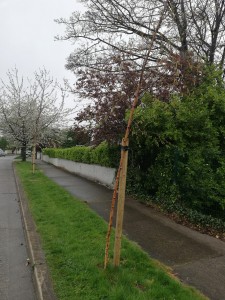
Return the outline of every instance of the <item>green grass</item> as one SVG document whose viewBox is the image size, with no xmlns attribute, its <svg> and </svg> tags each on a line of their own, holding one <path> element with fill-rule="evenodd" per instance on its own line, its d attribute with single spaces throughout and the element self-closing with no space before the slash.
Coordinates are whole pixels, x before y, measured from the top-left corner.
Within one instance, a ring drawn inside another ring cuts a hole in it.
<svg viewBox="0 0 225 300">
<path fill-rule="evenodd" d="M 115 268 L 110 264 L 106 271 L 103 269 L 103 265 L 105 245 L 105 238 L 107 230 L 107 225 L 104 220 L 91 211 L 86 204 L 76 199 L 63 189 L 49 179 L 39 170 L 34 174 L 31 173 L 31 164 L 27 162 L 26 163 L 16 162 L 16 169 L 27 195 L 31 212 L 33 216 L 39 233 L 41 237 L 43 247 L 52 278 L 55 291 L 59 300 L 141 300 L 145 299 L 164 300 L 184 300 L 207 299 L 192 288 L 183 285 L 169 274 L 168 270 L 155 261 L 151 260 L 147 254 L 137 245 L 124 238 L 122 242 L 121 265 L 119 268 Z M 112 249 L 110 249 L 110 255 L 112 258 Z"/>
</svg>

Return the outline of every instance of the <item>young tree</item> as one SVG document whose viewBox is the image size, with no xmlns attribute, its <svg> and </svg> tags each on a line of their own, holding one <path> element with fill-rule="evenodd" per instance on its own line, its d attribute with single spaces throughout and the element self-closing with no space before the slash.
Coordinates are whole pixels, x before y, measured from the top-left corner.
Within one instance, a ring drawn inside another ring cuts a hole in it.
<svg viewBox="0 0 225 300">
<path fill-rule="evenodd" d="M 34 79 L 29 81 L 25 84 L 24 79 L 19 77 L 18 70 L 15 69 L 7 73 L 8 78 L 8 82 L 1 81 L 0 98 L 0 124 L 2 132 L 11 136 L 20 143 L 22 152 L 22 159 L 26 161 L 26 149 L 28 145 L 34 144 L 41 139 L 44 134 L 46 129 L 53 124 L 61 120 L 61 118 L 68 112 L 63 108 L 64 104 L 65 93 L 60 90 L 57 82 L 50 77 L 49 72 L 44 69 L 34 73 Z M 61 93 L 59 98 L 59 92 Z"/>
</svg>

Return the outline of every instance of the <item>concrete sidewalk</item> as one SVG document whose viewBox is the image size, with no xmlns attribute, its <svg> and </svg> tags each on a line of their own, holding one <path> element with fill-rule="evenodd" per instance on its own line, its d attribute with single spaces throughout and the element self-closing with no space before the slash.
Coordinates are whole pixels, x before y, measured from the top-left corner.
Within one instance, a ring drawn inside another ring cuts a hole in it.
<svg viewBox="0 0 225 300">
<path fill-rule="evenodd" d="M 131 240 L 135 241 L 153 258 L 157 259 L 172 268 L 174 274 L 182 281 L 197 288 L 204 294 L 213 300 L 225 300 L 225 243 L 212 237 L 194 231 L 176 223 L 157 212 L 131 199 L 126 199 L 124 222 L 124 232 Z M 88 205 L 108 222 L 109 212 L 111 201 L 112 191 L 102 186 L 64 171 L 44 162 L 39 160 L 37 163 L 39 168 L 42 169 L 47 176 L 70 192 L 71 194 L 88 203 Z"/>
</svg>

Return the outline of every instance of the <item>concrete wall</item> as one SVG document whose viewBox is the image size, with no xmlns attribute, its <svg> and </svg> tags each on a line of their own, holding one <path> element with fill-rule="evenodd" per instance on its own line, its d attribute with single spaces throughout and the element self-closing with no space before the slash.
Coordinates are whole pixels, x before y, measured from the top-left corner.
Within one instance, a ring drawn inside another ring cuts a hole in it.
<svg viewBox="0 0 225 300">
<path fill-rule="evenodd" d="M 93 181 L 97 182 L 110 188 L 113 188 L 114 184 L 116 169 L 112 168 L 103 167 L 98 165 L 86 164 L 58 158 L 51 158 L 47 155 L 43 155 L 42 160 L 61 168 L 62 168 L 70 172 L 86 178 Z"/>
</svg>

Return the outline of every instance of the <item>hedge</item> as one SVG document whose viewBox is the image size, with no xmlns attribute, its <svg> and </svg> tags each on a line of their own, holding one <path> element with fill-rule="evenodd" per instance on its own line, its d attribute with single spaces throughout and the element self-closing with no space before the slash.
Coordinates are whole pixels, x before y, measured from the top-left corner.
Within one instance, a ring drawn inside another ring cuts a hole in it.
<svg viewBox="0 0 225 300">
<path fill-rule="evenodd" d="M 220 76 L 215 70 L 211 70 L 204 81 L 188 95 L 175 95 L 171 101 L 166 103 L 153 98 L 147 94 L 143 100 L 145 105 L 138 107 L 135 113 L 130 146 L 133 152 L 131 164 L 132 168 L 129 177 L 128 187 L 136 194 L 141 194 L 170 205 L 175 203 L 204 213 L 225 219 L 225 121 L 225 86 Z"/>
<path fill-rule="evenodd" d="M 118 166 L 119 158 L 119 154 L 120 152 L 119 147 L 115 146 L 110 146 L 105 142 L 102 143 L 96 147 L 75 146 L 75 147 L 60 149 L 62 148 L 45 148 L 43 152 L 43 154 L 47 155 L 52 158 L 58 158 L 70 160 L 72 161 L 85 163 L 90 164 L 96 164 L 107 167 L 116 167 Z"/>
</svg>

